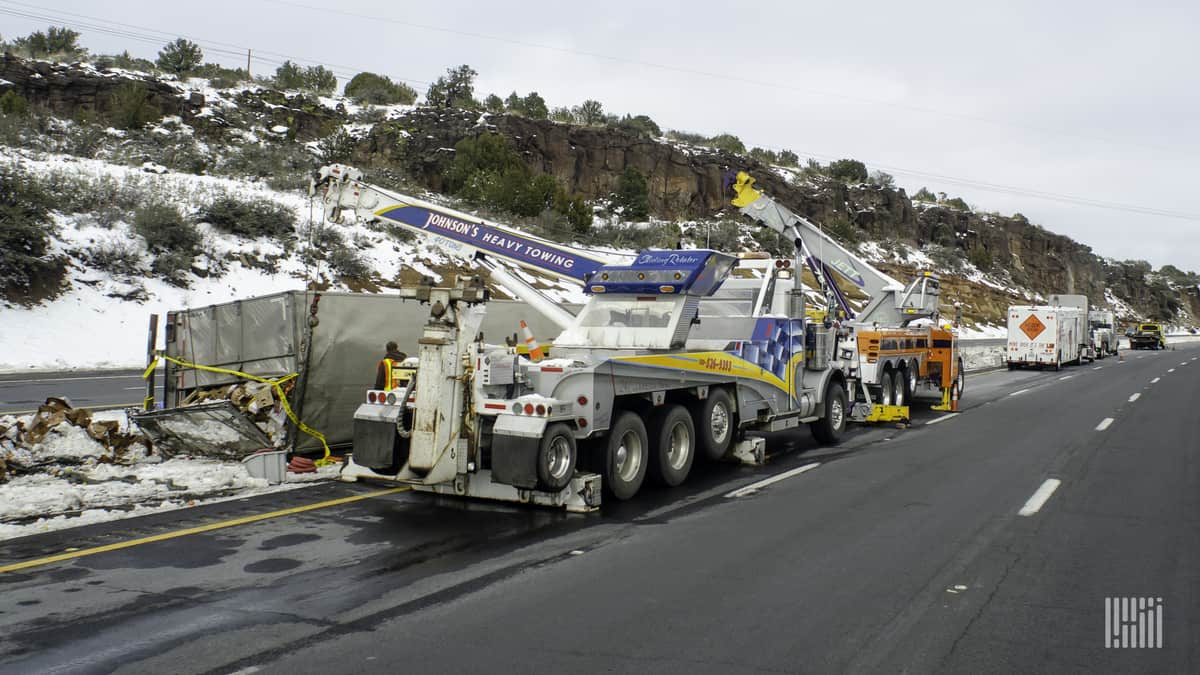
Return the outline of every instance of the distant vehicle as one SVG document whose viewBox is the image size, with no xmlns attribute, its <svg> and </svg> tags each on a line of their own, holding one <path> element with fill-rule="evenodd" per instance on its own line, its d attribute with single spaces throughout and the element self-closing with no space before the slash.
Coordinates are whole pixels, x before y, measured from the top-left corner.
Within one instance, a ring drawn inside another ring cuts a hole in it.
<svg viewBox="0 0 1200 675">
<path fill-rule="evenodd" d="M 1065 364 L 1079 364 L 1083 356 L 1080 336 L 1086 334 L 1086 314 L 1074 307 L 1030 306 L 1011 306 L 1008 312 L 1007 365 L 1010 370 L 1026 366 L 1052 366 L 1057 371 Z"/>
<path fill-rule="evenodd" d="M 1165 349 L 1166 345 L 1164 333 L 1162 325 L 1158 323 L 1142 323 L 1137 325 L 1136 330 L 1129 336 L 1131 348 L 1136 349 L 1152 349 L 1154 350 Z"/>
<path fill-rule="evenodd" d="M 1114 330 L 1115 320 L 1114 312 L 1107 310 L 1090 310 L 1088 314 L 1090 337 L 1097 359 L 1117 353 L 1117 337 Z"/>
<path fill-rule="evenodd" d="M 1074 334 L 1074 338 L 1079 344 L 1080 358 L 1092 362 L 1103 357 L 1089 324 L 1091 304 L 1087 296 L 1080 294 L 1056 294 L 1050 296 L 1049 305 L 1053 307 L 1064 307 L 1077 309 L 1083 322 L 1082 329 Z"/>
</svg>

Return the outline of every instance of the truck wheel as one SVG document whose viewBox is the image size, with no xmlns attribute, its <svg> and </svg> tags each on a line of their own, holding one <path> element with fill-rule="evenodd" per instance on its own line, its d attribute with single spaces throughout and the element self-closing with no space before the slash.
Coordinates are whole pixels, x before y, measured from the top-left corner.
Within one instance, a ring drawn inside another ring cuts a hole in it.
<svg viewBox="0 0 1200 675">
<path fill-rule="evenodd" d="M 609 432 L 605 449 L 604 462 L 602 478 L 610 493 L 618 500 L 625 500 L 634 496 L 640 488 L 645 478 L 648 456 L 648 445 L 646 429 L 641 417 L 630 411 L 624 411 L 617 416 Z"/>
<path fill-rule="evenodd" d="M 559 492 L 569 484 L 574 474 L 577 460 L 577 446 L 571 428 L 566 424 L 560 422 L 549 426 L 541 440 L 537 455 L 537 473 L 539 489 L 550 492 Z"/>
<path fill-rule="evenodd" d="M 735 422 L 731 397 L 726 389 L 719 387 L 709 388 L 709 393 L 706 399 L 695 403 L 690 407 L 697 439 L 697 446 L 706 458 L 712 460 L 720 460 L 729 449 L 734 433 Z"/>
<path fill-rule="evenodd" d="M 892 372 L 893 405 L 902 406 L 908 405 L 908 399 L 906 394 L 907 386 L 907 378 L 906 369 L 901 369 Z"/>
<path fill-rule="evenodd" d="M 809 424 L 810 430 L 815 440 L 822 444 L 837 444 L 846 426 L 847 401 L 843 386 L 838 382 L 834 381 L 829 384 L 826 392 L 825 403 L 825 415 L 820 419 Z"/>
<path fill-rule="evenodd" d="M 910 361 L 904 372 L 907 374 L 906 381 L 905 400 L 910 403 L 915 395 L 918 387 L 919 366 L 916 361 Z"/>
<path fill-rule="evenodd" d="M 656 481 L 671 487 L 677 486 L 684 482 L 694 461 L 696 446 L 696 438 L 695 427 L 691 416 L 683 406 L 675 404 L 665 406 L 656 413 L 650 424 L 651 451 L 648 469 Z"/>
<path fill-rule="evenodd" d="M 880 380 L 880 404 L 890 406 L 895 404 L 895 393 L 893 372 L 890 367 L 885 367 Z"/>
</svg>

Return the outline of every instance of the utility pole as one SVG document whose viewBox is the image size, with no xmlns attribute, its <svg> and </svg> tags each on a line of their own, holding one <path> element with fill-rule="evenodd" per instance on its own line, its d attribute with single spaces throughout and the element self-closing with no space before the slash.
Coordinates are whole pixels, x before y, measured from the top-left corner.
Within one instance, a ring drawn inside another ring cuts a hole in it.
<svg viewBox="0 0 1200 675">
<path fill-rule="evenodd" d="M 248 48 L 247 53 L 247 68 L 246 66 L 247 77 L 249 81 L 253 81 L 253 80 L 250 68 L 251 64 L 251 49 Z"/>
</svg>

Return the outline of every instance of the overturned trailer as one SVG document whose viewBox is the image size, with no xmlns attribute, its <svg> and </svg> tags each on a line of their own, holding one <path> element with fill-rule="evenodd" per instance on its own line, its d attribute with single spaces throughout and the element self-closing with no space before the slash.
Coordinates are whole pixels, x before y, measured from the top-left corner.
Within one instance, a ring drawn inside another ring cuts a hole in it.
<svg viewBox="0 0 1200 675">
<path fill-rule="evenodd" d="M 353 436 L 353 415 L 365 389 L 372 386 L 385 343 L 393 339 L 404 349 L 415 348 L 430 310 L 419 302 L 394 295 L 335 292 L 290 291 L 208 306 L 170 311 L 166 317 L 162 349 L 165 379 L 162 397 L 151 410 L 135 414 L 135 421 L 169 452 L 239 458 L 266 447 L 284 448 L 299 453 L 319 453 L 325 448 L 319 437 L 301 432 L 276 402 L 272 410 L 270 396 L 261 397 L 263 404 L 235 405 L 228 395 L 238 387 L 257 382 L 253 378 L 272 380 L 288 378 L 281 388 L 296 418 L 321 434 L 332 449 L 349 446 Z M 520 320 L 525 320 L 535 335 L 550 335 L 552 324 L 528 304 L 495 299 L 496 310 L 488 315 L 479 330 L 498 341 L 517 331 Z"/>
</svg>

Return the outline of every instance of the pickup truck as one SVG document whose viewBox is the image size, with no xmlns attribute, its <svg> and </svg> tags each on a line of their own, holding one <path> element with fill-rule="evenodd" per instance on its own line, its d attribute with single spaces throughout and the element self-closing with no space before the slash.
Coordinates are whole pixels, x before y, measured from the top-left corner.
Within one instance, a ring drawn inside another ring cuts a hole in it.
<svg viewBox="0 0 1200 675">
<path fill-rule="evenodd" d="M 1136 329 L 1129 337 L 1130 345 L 1132 349 L 1165 349 L 1166 345 L 1162 325 L 1157 323 L 1142 323 L 1137 325 Z"/>
</svg>

